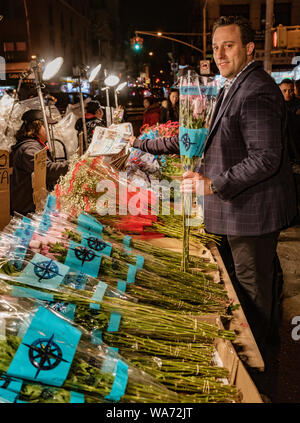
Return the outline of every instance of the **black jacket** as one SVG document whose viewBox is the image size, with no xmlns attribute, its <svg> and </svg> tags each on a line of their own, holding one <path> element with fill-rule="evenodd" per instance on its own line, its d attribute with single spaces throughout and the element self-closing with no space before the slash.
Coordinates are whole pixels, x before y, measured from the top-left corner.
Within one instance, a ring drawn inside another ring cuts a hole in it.
<svg viewBox="0 0 300 423">
<path fill-rule="evenodd" d="M 177 103 L 174 108 L 169 104 L 167 108 L 165 107 L 161 107 L 159 122 L 160 123 L 162 124 L 167 122 L 170 121 L 179 121 L 179 106 Z"/>
<path fill-rule="evenodd" d="M 40 142 L 35 139 L 26 139 L 15 144 L 12 148 L 12 155 L 13 171 L 11 179 L 11 186 L 10 190 L 11 194 L 11 213 L 15 211 L 24 215 L 35 211 L 35 206 L 33 201 L 32 180 L 32 174 L 34 170 L 34 154 L 40 151 L 45 147 Z M 48 153 L 46 164 L 46 183 L 48 191 L 52 191 L 60 176 L 66 174 L 68 170 L 68 161 L 58 162 L 53 162 L 49 154 Z"/>
<path fill-rule="evenodd" d="M 88 141 L 88 146 L 91 142 L 93 137 L 94 131 L 97 126 L 105 127 L 105 125 L 102 119 L 97 118 L 96 116 L 88 117 L 86 115 L 86 125 Z M 83 131 L 83 125 L 82 118 L 80 118 L 76 121 L 75 128 L 78 132 L 79 133 Z"/>
<path fill-rule="evenodd" d="M 288 148 L 289 154 L 291 161 L 295 161 L 300 162 L 300 115 L 297 115 L 297 110 L 300 110 L 300 100 L 296 98 L 288 102 L 284 102 L 287 108 L 288 123 L 287 127 L 288 135 Z"/>
<path fill-rule="evenodd" d="M 174 136 L 172 137 L 165 137 L 153 139 L 143 139 L 145 140 L 137 139 L 134 142 L 133 147 L 149 153 L 154 155 L 171 154 L 180 154 L 179 143 L 179 136 Z"/>
<path fill-rule="evenodd" d="M 253 62 L 235 80 L 223 101 L 223 90 L 221 90 L 219 98 L 216 104 L 204 150 L 204 167 L 202 173 L 211 180 L 216 189 L 217 194 L 205 196 L 204 222 L 207 232 L 223 235 L 242 236 L 258 236 L 277 231 L 284 227 L 288 226 L 296 214 L 296 198 L 293 178 L 287 152 L 286 109 L 281 91 L 272 78 L 263 69 L 259 62 Z"/>
</svg>

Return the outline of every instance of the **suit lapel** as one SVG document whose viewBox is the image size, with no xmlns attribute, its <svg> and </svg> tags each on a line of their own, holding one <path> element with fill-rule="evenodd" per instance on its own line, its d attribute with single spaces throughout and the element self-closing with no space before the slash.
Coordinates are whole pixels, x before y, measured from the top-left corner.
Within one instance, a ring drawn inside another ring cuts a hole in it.
<svg viewBox="0 0 300 423">
<path fill-rule="evenodd" d="M 225 111 L 231 99 L 234 95 L 238 89 L 240 85 L 235 82 L 234 84 L 229 90 L 224 100 L 220 106 L 216 116 L 214 116 L 214 121 L 213 119 L 209 135 L 212 133 L 215 127 L 218 123 Z M 223 95 L 222 98 L 223 100 Z"/>
<path fill-rule="evenodd" d="M 212 135 L 215 129 L 233 97 L 246 77 L 247 77 L 250 72 L 260 66 L 259 62 L 255 62 L 249 66 L 249 68 L 239 76 L 227 93 L 227 95 L 223 102 L 223 90 L 222 94 L 220 91 L 220 96 L 217 102 L 216 107 L 211 122 L 210 130 L 206 141 L 205 148 L 206 149 L 212 137 Z M 221 103 L 218 101 L 221 100 Z"/>
<path fill-rule="evenodd" d="M 223 100 L 224 91 L 224 87 L 222 87 L 219 93 L 216 103 L 215 108 L 212 115 L 211 122 L 210 126 L 212 127 L 218 114 L 220 108 Z"/>
</svg>

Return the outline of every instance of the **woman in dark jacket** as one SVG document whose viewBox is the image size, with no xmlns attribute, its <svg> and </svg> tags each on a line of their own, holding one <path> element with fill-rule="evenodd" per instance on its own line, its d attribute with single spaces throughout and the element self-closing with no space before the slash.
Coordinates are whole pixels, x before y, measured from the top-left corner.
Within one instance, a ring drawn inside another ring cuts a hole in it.
<svg viewBox="0 0 300 423">
<path fill-rule="evenodd" d="M 154 102 L 153 98 L 149 97 L 146 97 L 143 102 L 145 109 L 143 117 L 143 125 L 147 124 L 150 126 L 152 126 L 158 123 L 160 118 L 160 114 L 161 108 L 159 104 Z"/>
<path fill-rule="evenodd" d="M 15 211 L 23 215 L 30 213 L 35 211 L 35 205 L 33 199 L 32 176 L 34 169 L 34 155 L 45 148 L 49 149 L 46 145 L 47 137 L 45 128 L 43 122 L 42 112 L 39 110 L 29 110 L 22 115 L 23 124 L 16 134 L 17 143 L 12 148 L 12 155 L 13 171 L 11 181 L 11 213 Z M 47 151 L 46 172 L 46 183 L 48 191 L 52 191 L 60 176 L 65 175 L 68 170 L 68 161 L 58 162 L 54 162 Z M 54 123 L 52 120 L 48 119 L 49 123 Z"/>
<path fill-rule="evenodd" d="M 159 122 L 161 123 L 165 123 L 169 121 L 179 121 L 179 93 L 177 89 L 172 89 L 169 95 L 167 103 L 167 107 L 161 107 L 161 110 Z"/>
<path fill-rule="evenodd" d="M 164 137 L 153 139 L 144 139 L 142 140 L 133 136 L 129 140 L 129 144 L 133 147 L 149 153 L 155 155 L 170 154 L 180 154 L 179 140 L 179 136 L 168 137 Z M 179 95 L 178 90 L 172 89 L 168 99 L 168 107 L 161 107 L 160 123 L 165 123 L 169 121 L 179 121 Z"/>
</svg>

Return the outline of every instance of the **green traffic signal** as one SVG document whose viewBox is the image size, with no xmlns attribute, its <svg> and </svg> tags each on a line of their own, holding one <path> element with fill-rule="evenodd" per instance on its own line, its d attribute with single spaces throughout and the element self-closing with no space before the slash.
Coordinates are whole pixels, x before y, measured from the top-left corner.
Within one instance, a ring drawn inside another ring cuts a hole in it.
<svg viewBox="0 0 300 423">
<path fill-rule="evenodd" d="M 143 39 L 140 37 L 136 36 L 132 38 L 131 39 L 131 47 L 136 51 L 140 51 L 143 47 Z"/>
</svg>

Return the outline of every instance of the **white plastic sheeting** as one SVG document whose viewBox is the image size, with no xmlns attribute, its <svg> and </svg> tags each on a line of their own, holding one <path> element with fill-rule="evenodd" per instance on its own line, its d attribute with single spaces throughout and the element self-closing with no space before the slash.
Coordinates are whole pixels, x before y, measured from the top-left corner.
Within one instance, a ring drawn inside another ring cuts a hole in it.
<svg viewBox="0 0 300 423">
<path fill-rule="evenodd" d="M 76 151 L 78 147 L 78 139 L 77 132 L 75 128 L 75 125 L 78 118 L 74 113 L 67 113 L 57 124 L 53 125 L 53 134 L 55 139 L 61 140 L 64 144 L 66 148 L 67 152 L 67 158 L 71 157 Z M 55 142 L 55 148 L 59 148 L 58 144 Z M 56 156 L 59 157 L 60 153 L 57 152 Z"/>
<path fill-rule="evenodd" d="M 12 109 L 14 98 L 5 93 L 0 100 L 0 149 L 10 150 L 11 146 L 15 144 L 16 142 L 15 134 L 22 124 L 21 118 L 24 112 L 31 109 L 41 109 L 39 98 L 36 97 L 15 103 L 10 119 L 9 118 Z M 62 141 L 66 148 L 68 158 L 76 152 L 78 145 L 77 131 L 75 129 L 75 124 L 78 118 L 74 113 L 70 113 L 62 118 L 57 108 L 53 104 L 51 107 L 51 117 L 59 122 L 52 126 L 54 137 Z M 54 147 L 58 150 L 56 155 L 60 157 L 63 155 L 61 146 L 56 142 Z M 50 113 L 48 106 L 45 107 L 46 113 L 49 117 Z M 8 125 L 7 135 L 5 137 L 5 131 Z"/>
</svg>

